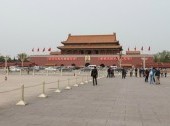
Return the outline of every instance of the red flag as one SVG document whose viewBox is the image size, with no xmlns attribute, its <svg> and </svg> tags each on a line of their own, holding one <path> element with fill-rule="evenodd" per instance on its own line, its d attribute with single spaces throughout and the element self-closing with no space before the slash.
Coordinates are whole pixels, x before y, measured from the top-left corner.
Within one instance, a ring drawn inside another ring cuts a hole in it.
<svg viewBox="0 0 170 126">
<path fill-rule="evenodd" d="M 141 51 L 143 51 L 143 47 L 142 45 Z"/>
<path fill-rule="evenodd" d="M 148 51 L 150 51 L 150 47 L 149 45 Z"/>
<path fill-rule="evenodd" d="M 136 47 L 134 49 L 136 52 Z"/>
<path fill-rule="evenodd" d="M 49 48 L 48 51 L 51 51 L 51 48 Z"/>
<path fill-rule="evenodd" d="M 39 52 L 39 48 L 38 47 L 37 52 Z"/>
<path fill-rule="evenodd" d="M 34 52 L 34 48 L 33 47 L 32 52 Z"/>
<path fill-rule="evenodd" d="M 45 50 L 45 48 L 43 48 L 43 53 Z"/>
</svg>

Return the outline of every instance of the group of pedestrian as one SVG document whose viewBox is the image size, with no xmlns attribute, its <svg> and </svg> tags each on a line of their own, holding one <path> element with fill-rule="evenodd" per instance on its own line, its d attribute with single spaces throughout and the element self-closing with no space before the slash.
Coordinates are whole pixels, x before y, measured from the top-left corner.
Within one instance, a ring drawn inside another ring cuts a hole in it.
<svg viewBox="0 0 170 126">
<path fill-rule="evenodd" d="M 160 69 L 158 68 L 153 68 L 155 67 L 151 68 L 150 70 L 146 69 L 145 72 L 145 82 L 148 82 L 148 77 L 150 81 L 149 83 L 152 84 L 160 84 Z"/>
<path fill-rule="evenodd" d="M 166 68 L 164 69 L 160 69 L 161 78 L 162 77 L 167 77 L 167 69 Z"/>
<path fill-rule="evenodd" d="M 134 68 L 136 69 L 134 69 L 136 78 L 138 74 L 138 70 L 139 72 L 139 77 L 143 77 L 141 76 L 145 77 L 145 82 L 148 82 L 148 80 L 150 84 L 160 84 L 160 77 L 162 76 L 167 77 L 167 69 L 163 69 L 165 70 L 158 68 L 153 68 L 155 67 L 148 69 L 139 68 L 141 69 Z M 98 71 L 96 67 L 95 66 L 93 70 L 92 68 L 91 75 L 93 79 L 93 86 L 97 85 L 97 83 Z M 107 70 L 107 76 L 108 78 L 115 77 L 114 74 L 114 68 L 113 70 L 110 66 Z M 126 78 L 127 70 L 124 68 L 121 69 L 122 75 L 122 79 L 125 79 Z M 130 69 L 130 77 L 132 77 L 133 73 L 133 69 Z"/>
<path fill-rule="evenodd" d="M 107 78 L 110 78 L 115 77 L 114 73 L 114 69 L 110 67 L 107 69 Z"/>
</svg>

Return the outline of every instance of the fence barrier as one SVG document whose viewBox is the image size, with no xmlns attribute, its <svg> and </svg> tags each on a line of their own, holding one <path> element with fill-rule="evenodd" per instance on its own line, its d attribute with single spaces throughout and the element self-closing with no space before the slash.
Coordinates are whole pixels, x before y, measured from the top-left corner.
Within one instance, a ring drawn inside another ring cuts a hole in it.
<svg viewBox="0 0 170 126">
<path fill-rule="evenodd" d="M 60 80 L 58 79 L 57 81 L 47 82 L 40 83 L 35 85 L 27 86 L 22 85 L 21 88 L 17 88 L 12 90 L 4 91 L 0 91 L 0 95 L 2 93 L 6 93 L 10 92 L 17 91 L 21 90 L 21 96 L 20 94 L 21 99 L 15 104 L 18 105 L 24 106 L 28 104 L 25 101 L 25 89 L 36 87 L 42 86 L 40 87 L 42 87 L 41 94 L 37 97 L 46 98 L 48 97 L 46 93 L 45 94 L 46 90 L 46 89 L 50 89 L 45 87 L 47 86 L 45 85 L 54 84 L 55 86 L 56 88 L 56 84 L 57 84 L 57 88 L 54 89 L 56 90 L 53 92 L 60 93 L 62 89 L 65 89 L 70 90 L 72 85 L 73 86 L 78 87 L 80 83 L 82 85 L 91 81 L 92 81 L 92 79 L 89 73 L 88 74 L 84 72 L 80 74 L 76 74 L 76 76 L 74 76 L 75 74 L 76 73 L 72 74 L 73 78 L 72 79 L 68 78 L 69 79 Z M 103 73 L 103 71 L 101 71 L 100 75 L 99 73 L 99 78 L 102 77 Z M 23 71 L 19 71 L 19 75 L 26 75 L 21 72 Z M 58 75 L 63 75 L 63 71 L 61 69 L 61 74 Z M 35 76 L 35 71 L 33 71 L 32 75 Z M 5 82 L 6 81 L 1 82 L 4 83 L 8 82 L 8 80 Z M 50 73 L 46 74 L 46 75 L 50 75 L 48 74 Z M 66 85 L 66 87 L 63 86 Z M 38 73 L 37 75 L 39 75 Z M 51 87 L 53 87 L 52 85 Z M 62 84 L 64 85 L 61 85 Z"/>
</svg>

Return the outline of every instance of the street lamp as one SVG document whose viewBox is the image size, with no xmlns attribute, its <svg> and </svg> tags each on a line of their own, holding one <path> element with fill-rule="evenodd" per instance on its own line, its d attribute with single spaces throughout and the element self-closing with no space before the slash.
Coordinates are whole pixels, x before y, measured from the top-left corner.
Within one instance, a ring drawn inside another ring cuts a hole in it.
<svg viewBox="0 0 170 126">
<path fill-rule="evenodd" d="M 140 58 L 143 60 L 143 69 L 145 69 L 146 65 L 146 60 L 149 58 L 146 58 L 145 53 L 143 57 L 144 58 Z"/>
<path fill-rule="evenodd" d="M 4 58 L 5 62 L 5 68 L 7 71 L 7 62 L 9 58 L 9 56 L 5 56 Z"/>
<path fill-rule="evenodd" d="M 122 64 L 121 66 L 122 54 L 122 49 L 119 54 L 119 66 L 121 69 Z"/>
</svg>

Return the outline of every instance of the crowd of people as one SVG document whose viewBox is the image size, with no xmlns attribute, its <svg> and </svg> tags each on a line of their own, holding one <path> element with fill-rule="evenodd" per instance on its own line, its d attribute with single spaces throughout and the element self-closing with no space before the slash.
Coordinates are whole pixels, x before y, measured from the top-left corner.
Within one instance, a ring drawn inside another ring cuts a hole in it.
<svg viewBox="0 0 170 126">
<path fill-rule="evenodd" d="M 145 78 L 145 82 L 149 82 L 151 84 L 160 84 L 160 77 L 167 77 L 167 69 L 157 68 L 151 67 L 153 68 L 149 68 L 143 69 L 145 68 L 139 68 L 129 69 L 129 70 L 127 69 L 123 67 L 124 68 L 119 69 L 119 72 L 123 73 L 122 74 L 122 79 L 125 79 L 128 72 L 129 71 L 130 75 L 131 78 L 134 74 L 136 78 L 137 77 L 143 77 Z M 91 71 L 91 75 L 93 78 L 93 85 L 97 85 L 97 82 L 98 72 L 96 68 L 96 67 Z M 115 69 L 114 69 L 110 67 L 108 67 L 107 72 L 107 78 L 111 78 L 115 77 Z"/>
<path fill-rule="evenodd" d="M 145 82 L 149 82 L 151 84 L 160 84 L 160 77 L 167 77 L 167 69 L 165 68 L 166 69 L 158 68 L 147 68 L 145 69 L 141 67 L 142 68 L 139 68 L 129 69 L 130 76 L 131 78 L 134 74 L 135 77 L 143 77 L 145 78 Z M 115 77 L 114 72 L 114 68 L 113 70 L 110 66 L 107 70 L 107 77 L 110 78 Z M 127 69 L 123 67 L 122 69 L 121 67 L 122 79 L 125 79 L 128 72 L 127 72 L 128 70 Z"/>
<path fill-rule="evenodd" d="M 139 69 L 135 68 L 135 76 L 137 77 L 138 72 L 136 71 L 139 71 L 139 77 L 145 77 L 145 82 L 148 82 L 149 79 L 149 83 L 152 84 L 160 84 L 160 77 L 167 77 L 167 69 L 165 68 L 166 69 L 151 67 L 153 68 L 145 69 L 141 68 Z M 130 75 L 131 77 L 131 74 Z"/>
</svg>

